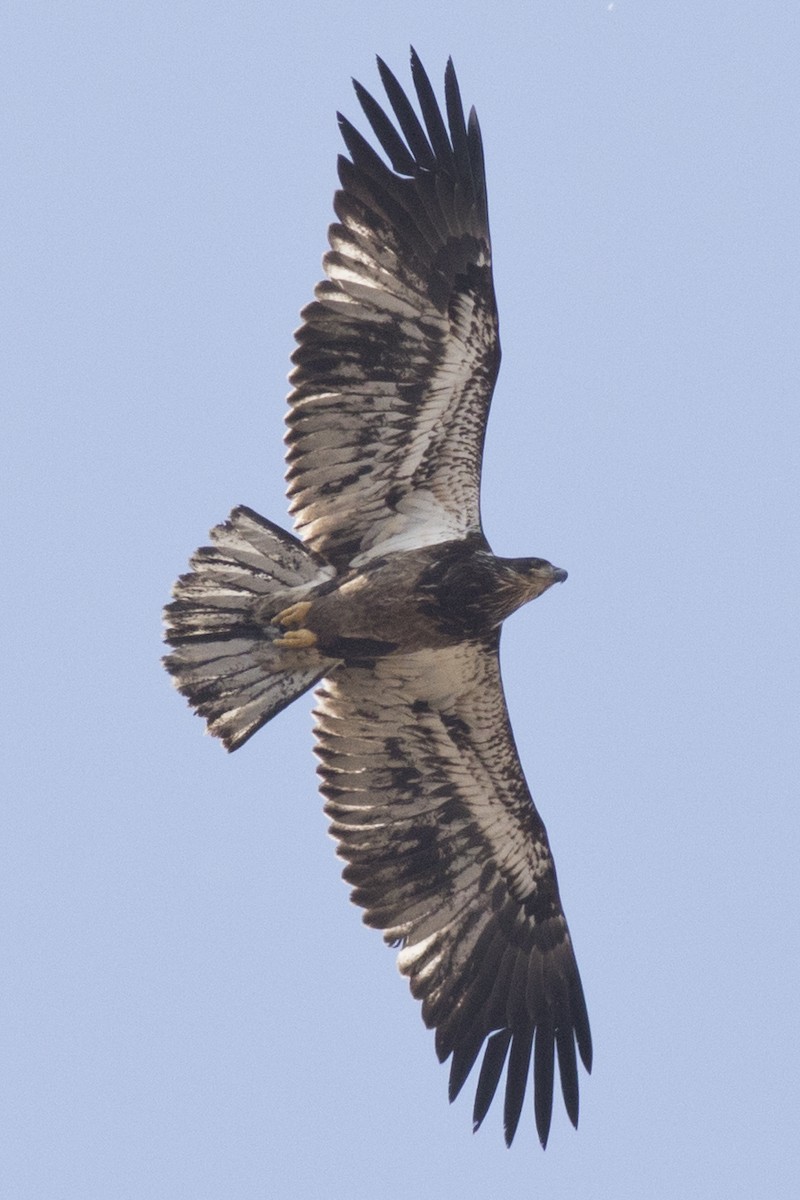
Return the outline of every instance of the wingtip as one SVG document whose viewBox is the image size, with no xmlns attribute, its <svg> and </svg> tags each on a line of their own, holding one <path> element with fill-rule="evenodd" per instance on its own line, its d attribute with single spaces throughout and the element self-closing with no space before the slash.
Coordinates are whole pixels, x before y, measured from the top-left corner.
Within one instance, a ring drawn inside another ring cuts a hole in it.
<svg viewBox="0 0 800 1200">
<path fill-rule="evenodd" d="M 510 1149 L 517 1131 L 518 1123 L 518 1117 L 511 1127 L 504 1125 L 504 1141 L 507 1148 Z"/>
<path fill-rule="evenodd" d="M 417 78 L 428 79 L 427 72 L 424 66 L 422 59 L 413 46 L 410 46 L 410 63 L 412 74 L 416 84 Z"/>
<path fill-rule="evenodd" d="M 552 1101 L 549 1107 L 540 1109 L 535 1104 L 535 1120 L 537 1132 L 540 1144 L 543 1150 L 546 1149 L 550 1131 L 552 1118 Z"/>
</svg>

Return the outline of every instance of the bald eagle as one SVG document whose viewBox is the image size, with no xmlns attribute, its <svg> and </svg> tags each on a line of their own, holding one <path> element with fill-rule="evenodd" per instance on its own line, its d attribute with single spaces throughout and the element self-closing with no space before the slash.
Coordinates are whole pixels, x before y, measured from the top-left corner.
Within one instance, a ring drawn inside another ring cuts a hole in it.
<svg viewBox="0 0 800 1200">
<path fill-rule="evenodd" d="M 439 1061 L 450 1059 L 449 1094 L 454 1099 L 483 1050 L 473 1112 L 474 1129 L 480 1127 L 505 1070 L 504 1131 L 509 1146 L 518 1126 L 529 1074 L 533 1074 L 535 1123 L 543 1147 L 550 1129 L 556 1057 L 566 1109 L 573 1124 L 578 1120 L 577 1051 L 588 1072 L 592 1054 L 587 1010 L 546 832 L 526 785 L 508 718 L 500 676 L 499 645 L 502 620 L 567 575 L 543 559 L 494 557 L 481 528 L 479 490 L 485 426 L 500 359 L 481 134 L 474 108 L 466 120 L 452 61 L 446 65 L 443 113 L 417 54 L 411 53 L 412 78 L 422 120 L 385 62 L 377 62 L 393 117 L 357 82 L 355 92 L 385 158 L 342 115 L 337 118 L 349 157 L 341 157 L 324 273 L 297 331 L 287 422 L 288 492 L 297 538 L 245 507 L 236 507 L 176 583 L 166 612 L 167 667 L 177 686 L 229 750 L 235 750 L 290 702 L 318 683 L 315 736 L 325 810 L 365 922 L 383 931 L 434 1035 Z"/>
</svg>

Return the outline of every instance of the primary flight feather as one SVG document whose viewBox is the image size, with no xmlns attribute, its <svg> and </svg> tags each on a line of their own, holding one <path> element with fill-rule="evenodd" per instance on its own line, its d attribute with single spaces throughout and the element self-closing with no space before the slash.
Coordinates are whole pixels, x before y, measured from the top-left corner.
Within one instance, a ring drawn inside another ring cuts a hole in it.
<svg viewBox="0 0 800 1200">
<path fill-rule="evenodd" d="M 481 1125 L 505 1069 L 504 1126 L 507 1144 L 514 1138 L 531 1073 L 537 1131 L 544 1146 L 550 1127 L 556 1058 L 566 1110 L 574 1125 L 578 1118 L 577 1052 L 588 1071 L 593 1053 L 585 1002 L 545 829 L 525 783 L 508 718 L 499 667 L 500 628 L 505 617 L 567 575 L 540 558 L 501 559 L 493 555 L 482 531 L 479 502 L 481 461 L 487 416 L 500 359 L 481 135 L 474 109 L 465 120 L 453 63 L 446 65 L 444 114 L 414 51 L 410 63 L 421 119 L 390 69 L 377 60 L 392 116 L 357 82 L 355 91 L 385 158 L 343 117 L 338 119 L 349 157 L 342 157 L 323 280 L 297 334 L 287 435 L 288 493 L 299 539 L 242 506 L 211 531 L 211 545 L 196 551 L 166 610 L 167 669 L 214 734 L 232 751 L 300 694 L 318 683 L 315 733 L 326 812 L 363 918 L 394 945 L 442 1061 L 451 1058 L 450 1097 L 454 1099 L 483 1051 L 473 1113 L 474 1128 Z"/>
</svg>

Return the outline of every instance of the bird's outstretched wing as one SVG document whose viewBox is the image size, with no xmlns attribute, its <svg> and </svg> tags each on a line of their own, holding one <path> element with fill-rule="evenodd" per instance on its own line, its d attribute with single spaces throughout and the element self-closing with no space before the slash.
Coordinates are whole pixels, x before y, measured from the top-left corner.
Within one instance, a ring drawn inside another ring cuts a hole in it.
<svg viewBox="0 0 800 1200">
<path fill-rule="evenodd" d="M 475 1128 L 483 1121 L 507 1060 L 504 1118 L 506 1141 L 510 1144 L 517 1127 L 533 1057 L 535 1119 L 543 1146 L 550 1126 L 556 1053 L 566 1109 L 574 1125 L 578 1117 L 578 1084 L 575 1045 L 587 1070 L 591 1067 L 591 1036 L 581 983 L 561 902 L 545 828 L 531 800 L 514 744 L 501 685 L 497 641 L 385 658 L 368 667 L 341 667 L 317 691 L 317 747 L 326 805 L 356 902 L 366 908 L 365 922 L 383 930 L 386 941 L 402 946 L 398 962 L 422 1008 L 425 1023 L 436 1030 L 436 1049 L 441 1062 L 451 1055 L 450 1096 L 457 1095 L 485 1043 L 474 1108 Z"/>
<path fill-rule="evenodd" d="M 474 109 L 466 122 L 452 61 L 445 73 L 446 122 L 418 56 L 412 51 L 411 66 L 422 122 L 391 71 L 378 59 L 379 70 L 397 124 L 357 82 L 356 93 L 390 167 L 342 115 L 338 119 L 350 157 L 338 160 L 341 188 L 334 197 L 338 223 L 331 226 L 324 264 L 328 279 L 317 286 L 315 300 L 303 310 L 295 354 L 287 438 L 288 491 L 297 531 L 308 546 L 339 567 L 356 558 L 458 538 L 480 526 L 479 487 L 485 425 L 500 356 L 493 285 L 482 142 Z"/>
</svg>

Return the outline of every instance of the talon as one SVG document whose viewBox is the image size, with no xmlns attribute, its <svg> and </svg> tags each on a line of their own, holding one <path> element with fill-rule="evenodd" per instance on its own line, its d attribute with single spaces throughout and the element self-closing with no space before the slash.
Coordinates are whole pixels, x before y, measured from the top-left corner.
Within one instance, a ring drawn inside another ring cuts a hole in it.
<svg viewBox="0 0 800 1200">
<path fill-rule="evenodd" d="M 309 629 L 303 628 L 289 630 L 280 637 L 275 640 L 274 645 L 284 648 L 291 649 L 304 649 L 316 646 L 317 642 L 317 637 L 315 633 Z"/>
<path fill-rule="evenodd" d="M 287 607 L 272 618 L 272 624 L 278 625 L 287 628 L 300 628 L 312 605 L 312 601 L 300 601 Z"/>
</svg>

